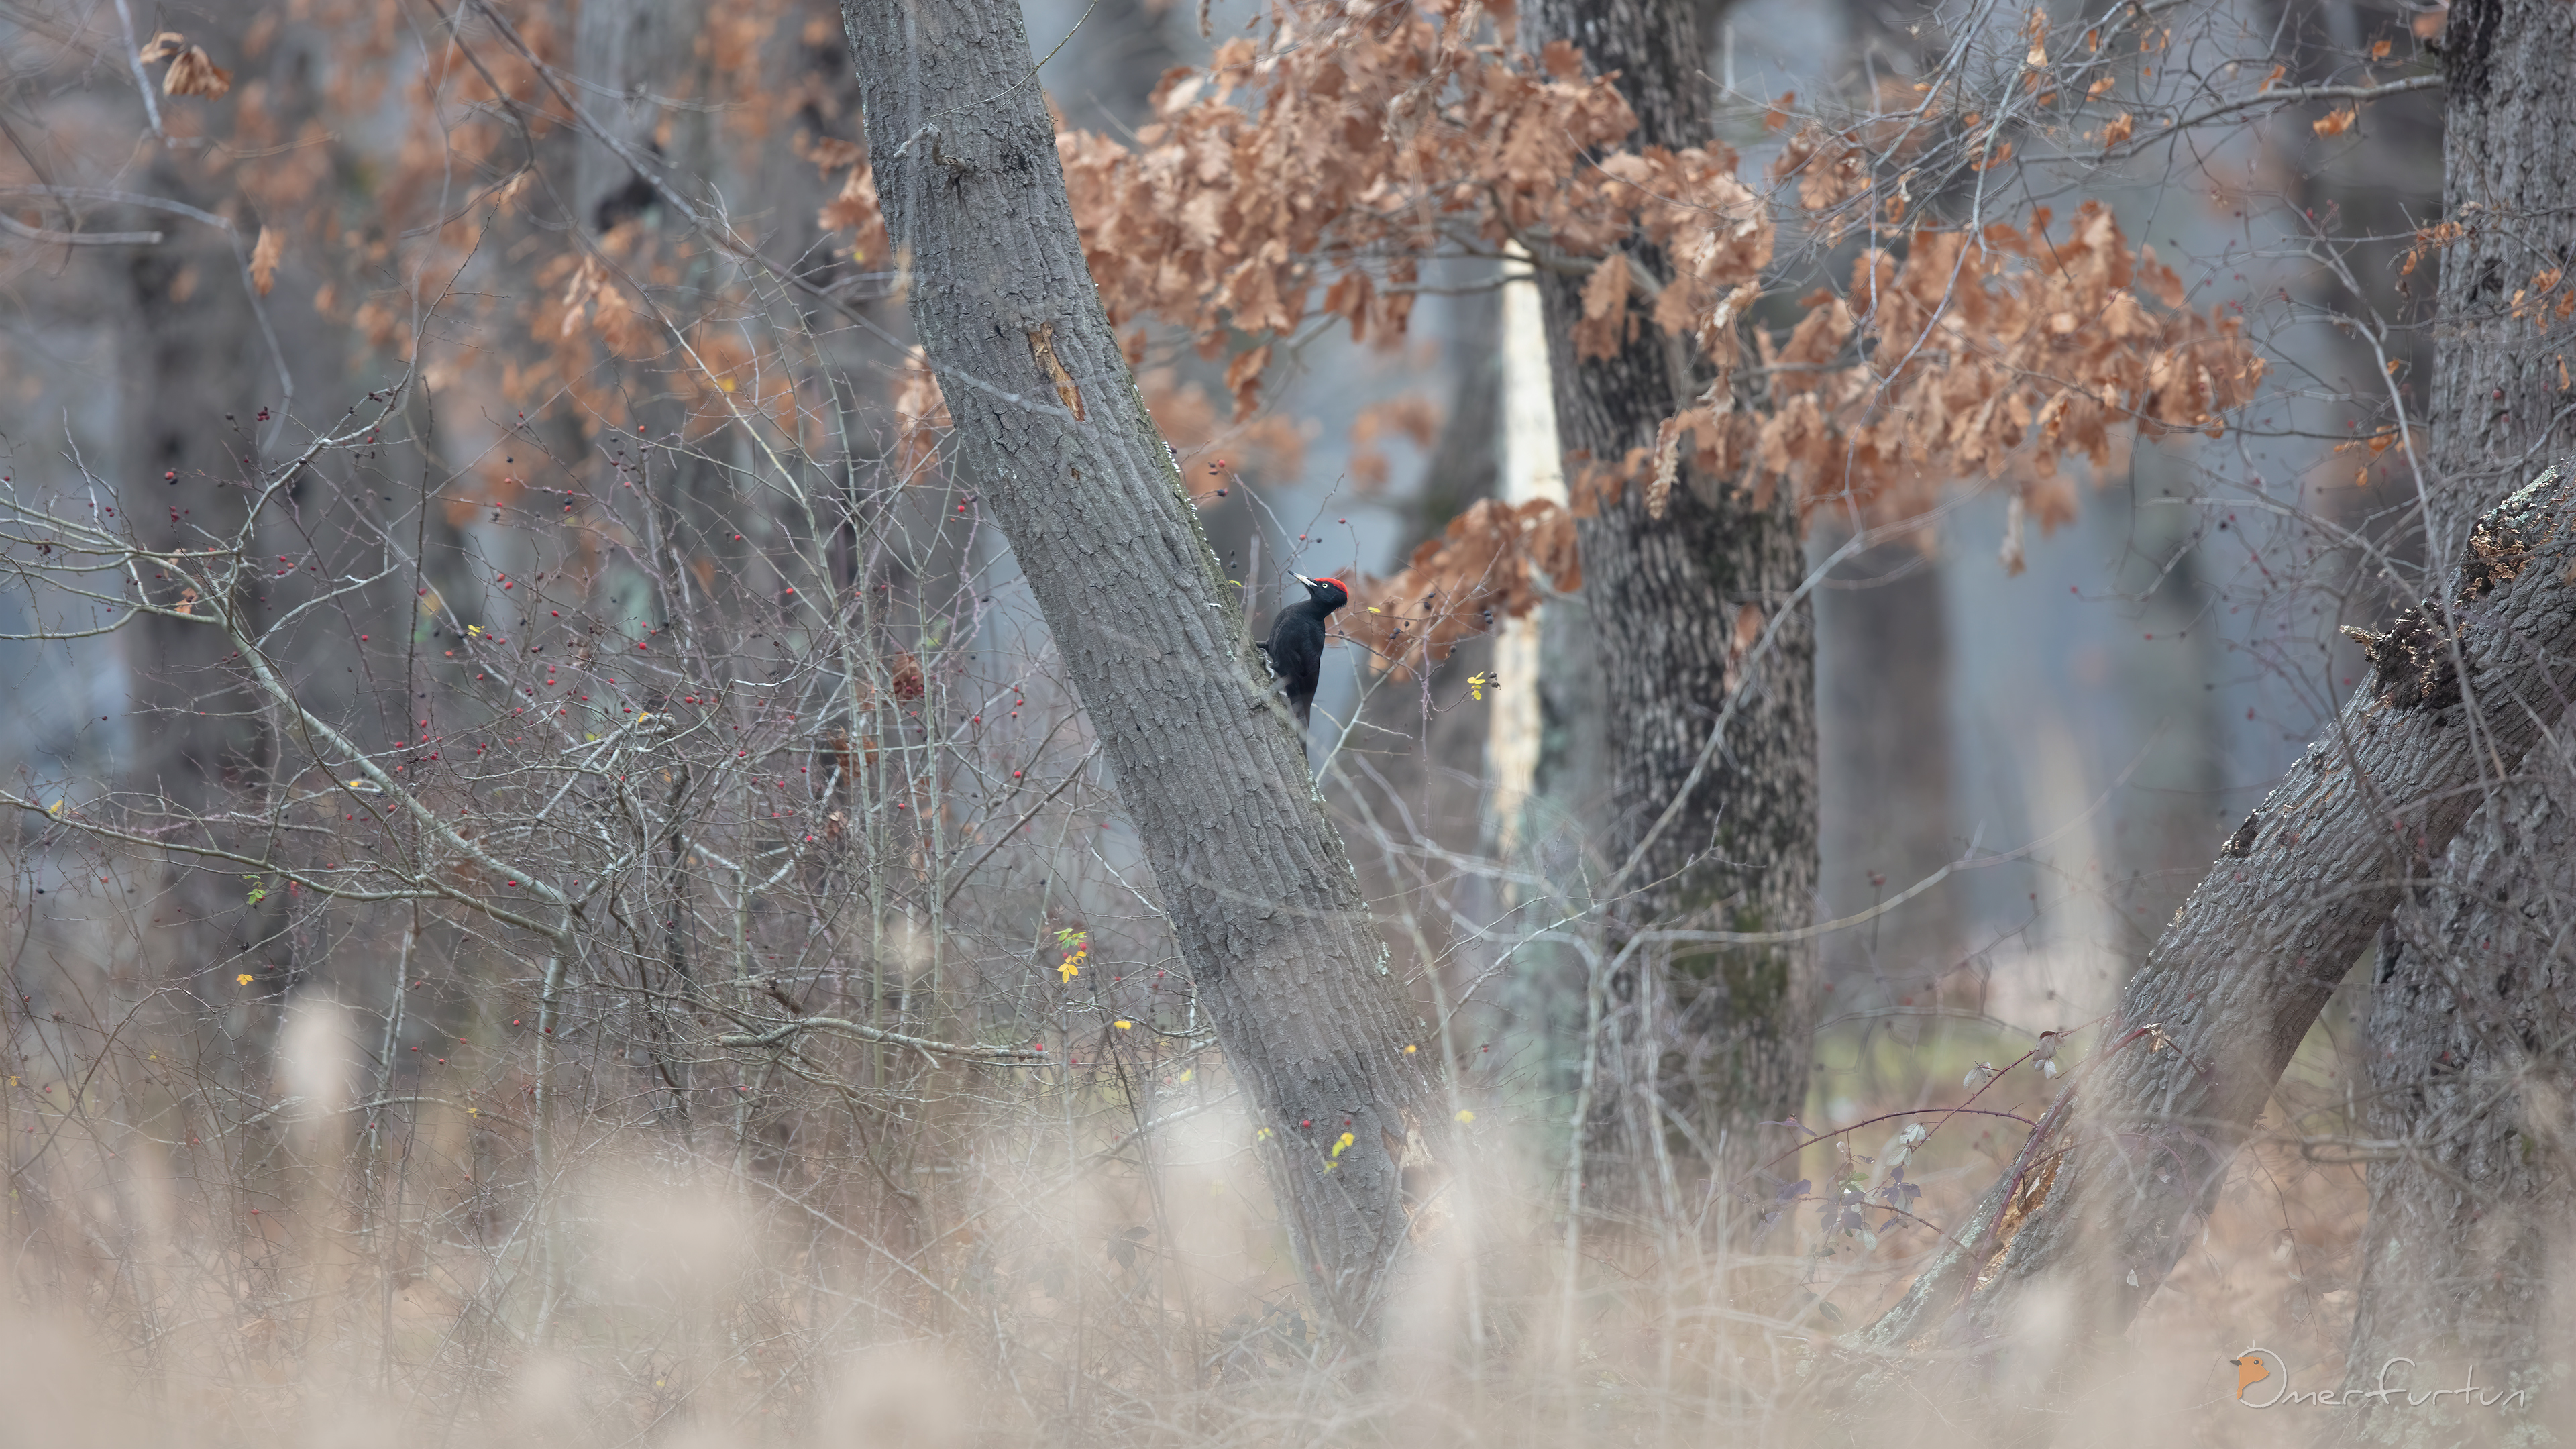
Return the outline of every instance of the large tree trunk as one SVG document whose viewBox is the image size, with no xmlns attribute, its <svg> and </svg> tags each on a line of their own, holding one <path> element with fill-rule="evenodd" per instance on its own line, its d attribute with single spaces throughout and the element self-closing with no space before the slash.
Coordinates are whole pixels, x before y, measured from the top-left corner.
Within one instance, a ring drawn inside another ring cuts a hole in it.
<svg viewBox="0 0 2576 1449">
<path fill-rule="evenodd" d="M 2434 374 L 2424 419 L 2434 428 L 2427 463 L 2429 557 L 2448 557 L 2475 517 L 2576 441 L 2576 418 L 2564 412 L 2567 382 L 2559 364 L 2576 336 L 2554 310 L 2576 243 L 2576 94 L 2566 81 L 2576 60 L 2576 10 L 2550 0 L 2458 0 L 2447 27 L 2443 217 L 2460 229 L 2455 238 L 2424 251 L 2438 266 Z M 2551 280 L 2559 287 L 2535 310 L 2529 303 Z"/>
<path fill-rule="evenodd" d="M 2480 520 L 2440 596 L 2407 613 L 2373 643 L 2374 673 L 2259 808 L 2233 833 L 2124 996 L 2099 1043 L 2019 1155 L 1896 1308 L 1853 1341 L 1859 1350 L 1886 1353 L 1938 1332 L 1972 1343 L 1998 1342 L 2017 1321 L 2054 1324 L 2034 1355 L 2078 1348 L 2117 1333 L 2168 1274 L 2286 1065 L 2330 994 L 2383 925 L 2409 880 L 2460 832 L 2499 763 L 2515 767 L 2562 710 L 2576 655 L 2576 595 L 2561 584 L 2576 561 L 2576 459 L 2553 468 Z"/>
<path fill-rule="evenodd" d="M 2369 1015 L 2367 1136 L 2379 1144 L 2345 1387 L 2370 1391 L 2393 1359 L 2392 1386 L 2458 1388 L 2470 1371 L 2489 1388 L 2563 1393 L 2564 1306 L 2550 1301 L 2572 1215 L 2566 1129 L 2576 1005 L 2564 928 L 2576 845 L 2576 799 L 2561 742 L 2532 751 L 2523 780 L 2484 780 L 2488 802 L 2429 886 L 2400 908 L 2385 941 Z M 2556 0 L 2461 0 L 2446 31 L 2445 218 L 2462 231 L 2439 255 L 2428 530 L 2435 540 L 2458 537 L 2472 512 L 2509 487 L 2531 457 L 2555 457 L 2574 442 L 2556 360 L 2575 342 L 2566 323 L 2513 315 L 2535 273 L 2563 270 L 2576 240 L 2576 11 Z M 2519 1417 L 2449 1398 L 2418 1406 L 2372 1398 L 2347 1408 L 2345 1430 L 2354 1436 L 2391 1442 L 2503 1434 Z M 2542 715 L 2559 722 L 2564 701 Z"/>
<path fill-rule="evenodd" d="M 1086 268 L 1019 8 L 999 0 L 842 0 L 874 168 L 894 246 L 910 259 L 910 312 L 954 417 L 960 460 L 1010 540 L 1111 765 L 1174 930 L 1234 1071 L 1249 1090 L 1266 1157 L 1300 1265 L 1324 1313 L 1363 1341 L 1375 1333 L 1410 1224 L 1400 1165 L 1410 1142 L 1442 1141 L 1428 1054 L 1406 1055 L 1417 1040 L 1341 843 L 1308 784 L 1303 752 L 1284 715 L 1267 706 L 1240 622 L 1172 460 L 1148 416 Z"/>
<path fill-rule="evenodd" d="M 1602 848 L 1613 871 L 1637 858 L 1615 916 L 1625 929 L 1682 926 L 1764 933 L 1808 925 L 1819 871 L 1812 619 L 1802 605 L 1780 625 L 1767 656 L 1747 649 L 1789 603 L 1804 573 L 1795 510 L 1785 487 L 1759 500 L 1732 479 L 1692 478 L 1655 520 L 1635 488 L 1580 524 L 1584 590 L 1603 677 L 1613 808 Z M 1673 1147 L 1702 1158 L 1722 1188 L 1750 1164 L 1754 1122 L 1799 1111 L 1806 1095 L 1814 1011 L 1813 951 L 1805 945 L 1698 945 L 1642 951 L 1615 981 L 1605 1038 L 1622 1091 L 1603 1094 L 1593 1132 L 1599 1147 L 1640 1158 L 1677 1122 Z M 1541 0 L 1528 15 L 1533 46 L 1563 38 L 1583 50 L 1594 73 L 1613 74 L 1641 123 L 1632 144 L 1683 147 L 1710 139 L 1697 14 L 1685 0 Z M 1617 357 L 1579 361 L 1572 335 L 1582 315 L 1579 278 L 1542 275 L 1560 439 L 1570 453 L 1614 464 L 1654 442 L 1658 424 L 1706 384 L 1675 372 L 1661 333 L 1645 318 Z M 1714 723 L 1736 693 L 1744 692 L 1716 760 L 1690 785 Z M 1659 274 L 1665 261 L 1649 247 L 1639 256 Z"/>
</svg>

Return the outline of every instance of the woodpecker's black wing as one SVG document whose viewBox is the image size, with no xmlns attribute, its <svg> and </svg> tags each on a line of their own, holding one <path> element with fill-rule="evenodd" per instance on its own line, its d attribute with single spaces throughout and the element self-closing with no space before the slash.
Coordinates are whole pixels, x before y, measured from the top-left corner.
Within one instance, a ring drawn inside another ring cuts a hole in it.
<svg viewBox="0 0 2576 1449">
<path fill-rule="evenodd" d="M 1318 681 L 1325 636 L 1321 619 L 1310 612 L 1310 606 L 1303 604 L 1281 611 L 1274 621 L 1270 639 L 1264 646 L 1265 657 L 1301 727 L 1307 723 Z"/>
<path fill-rule="evenodd" d="M 1310 579 L 1297 576 L 1309 592 L 1306 600 L 1278 611 L 1263 653 L 1302 729 L 1309 721 L 1312 702 L 1317 688 L 1326 636 L 1325 620 L 1348 601 L 1348 591 L 1337 578 Z"/>
</svg>

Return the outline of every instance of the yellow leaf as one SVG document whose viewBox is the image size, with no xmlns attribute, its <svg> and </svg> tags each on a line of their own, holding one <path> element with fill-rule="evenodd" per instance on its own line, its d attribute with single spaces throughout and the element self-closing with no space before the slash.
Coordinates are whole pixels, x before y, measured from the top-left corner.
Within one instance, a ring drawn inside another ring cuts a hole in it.
<svg viewBox="0 0 2576 1449">
<path fill-rule="evenodd" d="M 1347 1131 L 1341 1133 L 1331 1150 L 1331 1156 L 1337 1159 L 1343 1151 L 1352 1146 L 1356 1140 L 1354 1133 Z"/>
<path fill-rule="evenodd" d="M 1121 1019 L 1115 1021 L 1113 1024 L 1116 1029 L 1123 1030 L 1127 1030 L 1131 1029 L 1133 1024 L 1130 1020 Z"/>
<path fill-rule="evenodd" d="M 1475 1118 L 1475 1114 L 1472 1110 L 1462 1109 L 1456 1113 L 1456 1120 L 1462 1124 L 1472 1123 Z"/>
<path fill-rule="evenodd" d="M 242 973 L 236 976 L 237 985 L 248 986 L 254 979 L 253 975 L 249 973 Z"/>
</svg>

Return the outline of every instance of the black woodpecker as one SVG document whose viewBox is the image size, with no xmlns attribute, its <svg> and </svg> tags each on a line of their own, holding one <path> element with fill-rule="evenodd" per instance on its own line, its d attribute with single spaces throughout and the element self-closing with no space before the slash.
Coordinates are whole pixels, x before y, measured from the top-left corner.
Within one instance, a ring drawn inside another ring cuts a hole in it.
<svg viewBox="0 0 2576 1449">
<path fill-rule="evenodd" d="M 1268 642 L 1261 646 L 1269 667 L 1282 689 L 1301 728 L 1308 723 L 1312 702 L 1317 688 L 1326 636 L 1325 619 L 1348 603 L 1349 595 L 1343 583 L 1334 577 L 1311 578 L 1292 574 L 1308 591 L 1307 600 L 1283 609 L 1275 615 Z"/>
</svg>

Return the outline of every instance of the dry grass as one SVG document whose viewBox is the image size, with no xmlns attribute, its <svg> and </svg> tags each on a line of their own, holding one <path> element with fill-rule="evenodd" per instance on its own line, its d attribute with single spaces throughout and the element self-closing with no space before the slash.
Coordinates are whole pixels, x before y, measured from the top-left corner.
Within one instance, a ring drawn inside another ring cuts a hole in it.
<svg viewBox="0 0 2576 1449">
<path fill-rule="evenodd" d="M 735 1113 L 656 1121 L 632 1068 L 610 1059 L 573 1064 L 559 1175 L 540 1184 L 528 1146 L 525 1042 L 457 1043 L 469 1079 L 396 1105 L 372 1089 L 367 1055 L 381 1018 L 309 1001 L 284 1026 L 272 1090 L 249 1092 L 184 1067 L 186 1043 L 98 1020 L 24 1024 L 64 1044 L 49 1070 L 13 1062 L 7 1297 L 0 1364 L 17 1443 L 698 1445 L 1026 1443 L 1215 1444 L 1698 1442 L 1714 1431 L 1772 1442 L 1862 1433 L 1815 1401 L 1833 1338 L 1900 1292 L 1930 1227 L 1892 1230 L 1874 1250 L 1818 1233 L 1818 1212 L 1801 1203 L 1747 1256 L 1719 1257 L 1663 1223 L 1588 1224 L 1578 1291 L 1568 1298 L 1551 1122 L 1486 1093 L 1448 1218 L 1402 1286 L 1387 1358 L 1370 1367 L 1339 1356 L 1304 1312 L 1241 1110 L 1213 1057 L 1139 1044 L 1040 1070 L 900 1064 L 900 1141 L 853 1127 L 862 1117 L 829 1089 L 745 1062 Z M 2307 1161 L 2295 1144 L 2338 1099 L 2329 1019 L 2275 1103 L 2280 1130 L 2241 1162 L 2198 1244 L 2111 1363 L 2052 1363 L 2044 1313 L 1974 1400 L 1999 1416 L 1970 1423 L 1904 1413 L 1914 1438 L 2056 1435 L 2123 1441 L 2150 1423 L 2214 1444 L 2275 1442 L 2291 1410 L 2253 1416 L 2232 1403 L 2231 1355 L 2255 1341 L 2286 1356 L 2307 1388 L 2337 1381 L 2364 1205 L 2358 1168 Z M 1927 1124 L 1961 1098 L 1955 1066 L 2001 1049 L 1967 1028 L 1827 1042 L 1828 1057 L 1878 1049 L 1890 1107 Z M 1926 1223 L 1953 1222 L 2017 1138 L 1951 1120 L 1914 1163 Z M 2008 1077 L 1977 1100 L 2026 1109 L 2047 1085 Z M 838 1066 L 856 1081 L 890 1068 L 854 1049 Z M 1893 1121 L 1839 1138 L 1873 1157 Z M 1819 1143 L 1797 1169 L 1822 1181 L 1835 1149 Z M 303 1100 L 261 1117 L 250 1103 Z"/>
</svg>

